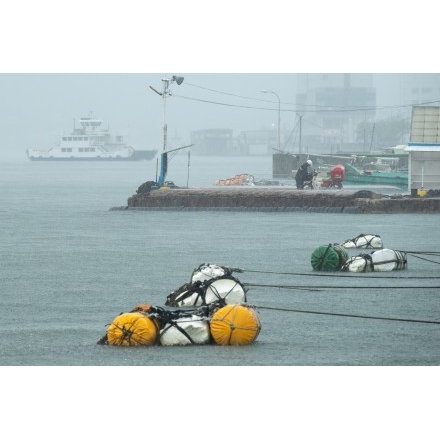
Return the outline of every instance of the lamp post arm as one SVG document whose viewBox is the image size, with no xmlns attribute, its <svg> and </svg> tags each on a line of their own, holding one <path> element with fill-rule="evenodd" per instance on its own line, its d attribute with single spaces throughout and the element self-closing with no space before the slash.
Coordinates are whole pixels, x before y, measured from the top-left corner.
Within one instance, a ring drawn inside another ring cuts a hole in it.
<svg viewBox="0 0 440 440">
<path fill-rule="evenodd" d="M 281 121 L 281 103 L 279 95 L 275 92 L 270 90 L 261 90 L 262 93 L 269 93 L 273 94 L 277 97 L 278 103 L 278 129 L 277 133 L 278 141 L 278 150 L 281 151 L 280 131 Z"/>
</svg>

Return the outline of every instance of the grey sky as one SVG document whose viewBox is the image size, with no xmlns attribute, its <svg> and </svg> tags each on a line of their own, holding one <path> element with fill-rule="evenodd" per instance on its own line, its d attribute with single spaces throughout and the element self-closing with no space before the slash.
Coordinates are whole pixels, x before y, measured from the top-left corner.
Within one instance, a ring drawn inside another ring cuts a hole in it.
<svg viewBox="0 0 440 440">
<path fill-rule="evenodd" d="M 148 87 L 162 91 L 162 78 L 173 76 L 169 74 L 29 74 L 1 74 L 0 79 L 0 94 L 2 101 L 0 116 L 5 126 L 1 149 L 24 151 L 26 147 L 42 146 L 53 143 L 57 134 L 72 131 L 73 119 L 88 115 L 89 110 L 109 124 L 112 131 L 125 135 L 130 143 L 137 149 L 161 147 L 163 138 L 163 99 Z M 276 90 L 286 103 L 295 103 L 296 75 L 292 74 L 189 74 L 176 72 L 185 78 L 183 84 L 171 86 L 172 96 L 166 99 L 166 114 L 170 146 L 177 135 L 183 143 L 188 142 L 190 131 L 205 128 L 230 128 L 236 131 L 269 128 L 276 121 L 277 105 L 275 96 L 261 93 L 262 88 Z M 287 119 L 295 117 L 289 114 L 284 122 L 288 123 Z"/>
<path fill-rule="evenodd" d="M 282 110 L 281 117 L 281 127 L 291 131 L 296 123 L 295 102 L 297 75 L 292 73 L 224 73 L 220 74 L 174 72 L 161 74 L 153 73 L 114 74 L 106 73 L 42 73 L 0 74 L 0 94 L 1 98 L 0 117 L 4 126 L 0 149 L 5 153 L 24 156 L 24 150 L 29 147 L 40 147 L 53 145 L 60 134 L 72 132 L 74 120 L 88 115 L 91 110 L 95 116 L 102 118 L 114 134 L 123 134 L 127 142 L 137 149 L 161 148 L 163 140 L 163 99 L 148 87 L 162 91 L 162 78 L 168 78 L 175 74 L 184 76 L 184 82 L 180 85 L 173 83 L 170 90 L 172 95 L 166 101 L 166 119 L 168 127 L 168 147 L 176 147 L 189 143 L 191 131 L 207 128 L 229 128 L 237 132 L 272 128 L 277 122 L 277 98 L 272 94 L 261 94 L 262 89 L 275 91 L 280 97 Z M 395 86 L 399 76 L 391 74 L 375 75 L 378 105 L 400 105 L 398 91 Z M 380 117 L 391 116 L 392 112 L 381 112 Z"/>
<path fill-rule="evenodd" d="M 18 1 L 4 6 L 0 36 L 5 42 L 0 67 L 0 116 L 2 123 L 1 152 L 24 157 L 25 148 L 52 145 L 59 133 L 72 131 L 73 119 L 85 116 L 91 111 L 110 125 L 112 131 L 125 135 L 128 142 L 135 148 L 160 148 L 162 144 L 162 99 L 150 89 L 150 85 L 161 91 L 162 78 L 175 74 L 186 77 L 182 86 L 173 85 L 173 96 L 167 100 L 167 119 L 170 145 L 188 142 L 190 131 L 205 128 L 230 128 L 236 131 L 266 128 L 276 122 L 276 98 L 272 95 L 259 93 L 262 88 L 277 91 L 285 108 L 295 103 L 296 75 L 288 72 L 381 72 L 428 71 L 427 60 L 430 49 L 402 30 L 390 17 L 396 10 L 381 3 L 380 14 L 373 2 L 358 15 L 349 1 L 323 2 L 312 1 L 292 11 L 283 1 L 261 2 L 224 2 L 220 5 L 193 0 L 140 7 L 143 2 L 126 1 L 122 9 L 120 2 L 87 2 L 80 0 L 71 5 L 42 0 L 42 2 Z M 381 78 L 381 87 L 390 92 L 389 99 L 393 105 L 393 80 L 389 75 Z M 415 9 L 399 5 L 399 21 L 416 15 Z M 295 122 L 294 113 L 282 113 L 282 126 L 289 130 Z M 424 15 L 424 36 L 430 35 L 430 16 Z M 417 62 L 408 63 L 417 47 Z M 350 14 L 340 14 L 350 5 Z M 399 32 L 396 40 L 395 25 Z"/>
</svg>

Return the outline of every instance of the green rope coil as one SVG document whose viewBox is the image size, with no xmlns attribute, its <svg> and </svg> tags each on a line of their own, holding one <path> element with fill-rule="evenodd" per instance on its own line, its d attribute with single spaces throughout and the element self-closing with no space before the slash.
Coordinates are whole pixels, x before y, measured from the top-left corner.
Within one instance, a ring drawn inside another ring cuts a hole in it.
<svg viewBox="0 0 440 440">
<path fill-rule="evenodd" d="M 341 246 L 337 244 L 330 244 L 321 246 L 314 250 L 311 257 L 311 263 L 314 270 L 319 271 L 338 271 L 345 264 L 348 259 L 348 254 L 346 250 Z"/>
</svg>

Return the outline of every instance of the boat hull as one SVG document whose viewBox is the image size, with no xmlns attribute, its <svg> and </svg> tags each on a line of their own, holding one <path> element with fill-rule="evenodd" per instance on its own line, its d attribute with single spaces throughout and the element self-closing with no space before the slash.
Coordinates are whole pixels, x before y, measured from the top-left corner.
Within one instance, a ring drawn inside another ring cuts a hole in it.
<svg viewBox="0 0 440 440">
<path fill-rule="evenodd" d="M 408 189 L 408 173 L 404 172 L 391 172 L 369 171 L 364 171 L 362 172 L 350 164 L 345 164 L 346 175 L 343 181 L 344 185 L 385 185 L 396 186 L 403 189 Z"/>
<path fill-rule="evenodd" d="M 343 184 L 348 186 L 351 185 L 385 185 L 396 186 L 403 189 L 408 189 L 408 176 L 386 176 L 382 175 L 380 176 L 348 176 L 344 179 Z"/>
<path fill-rule="evenodd" d="M 54 156 L 27 156 L 32 161 L 61 161 L 65 162 L 76 161 L 88 161 L 99 162 L 106 161 L 104 162 L 129 161 L 133 161 L 152 160 L 156 156 L 157 150 L 137 150 L 132 155 L 124 157 L 122 156 L 111 156 L 107 157 L 97 156 L 94 157 L 90 156 L 89 157 L 73 156 L 60 157 Z"/>
<path fill-rule="evenodd" d="M 75 122 L 73 131 L 68 134 L 64 134 L 60 135 L 57 145 L 50 147 L 27 148 L 26 153 L 28 158 L 33 161 L 131 161 L 150 160 L 154 158 L 157 153 L 158 149 L 142 150 L 137 150 L 125 143 L 122 135 L 113 136 L 110 131 L 102 126 L 103 120 L 93 117 L 93 112 L 90 112 L 89 117 L 84 117 Z"/>
</svg>

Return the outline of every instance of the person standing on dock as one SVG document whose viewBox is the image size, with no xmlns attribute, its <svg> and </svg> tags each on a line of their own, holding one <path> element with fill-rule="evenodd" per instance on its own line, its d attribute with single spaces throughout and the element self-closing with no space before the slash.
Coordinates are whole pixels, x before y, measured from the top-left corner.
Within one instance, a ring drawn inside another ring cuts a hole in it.
<svg viewBox="0 0 440 440">
<path fill-rule="evenodd" d="M 313 176 L 313 165 L 312 161 L 309 159 L 305 162 L 299 167 L 295 176 L 296 184 L 297 189 L 303 189 L 304 187 L 304 182 L 307 181 L 312 180 Z"/>
</svg>

